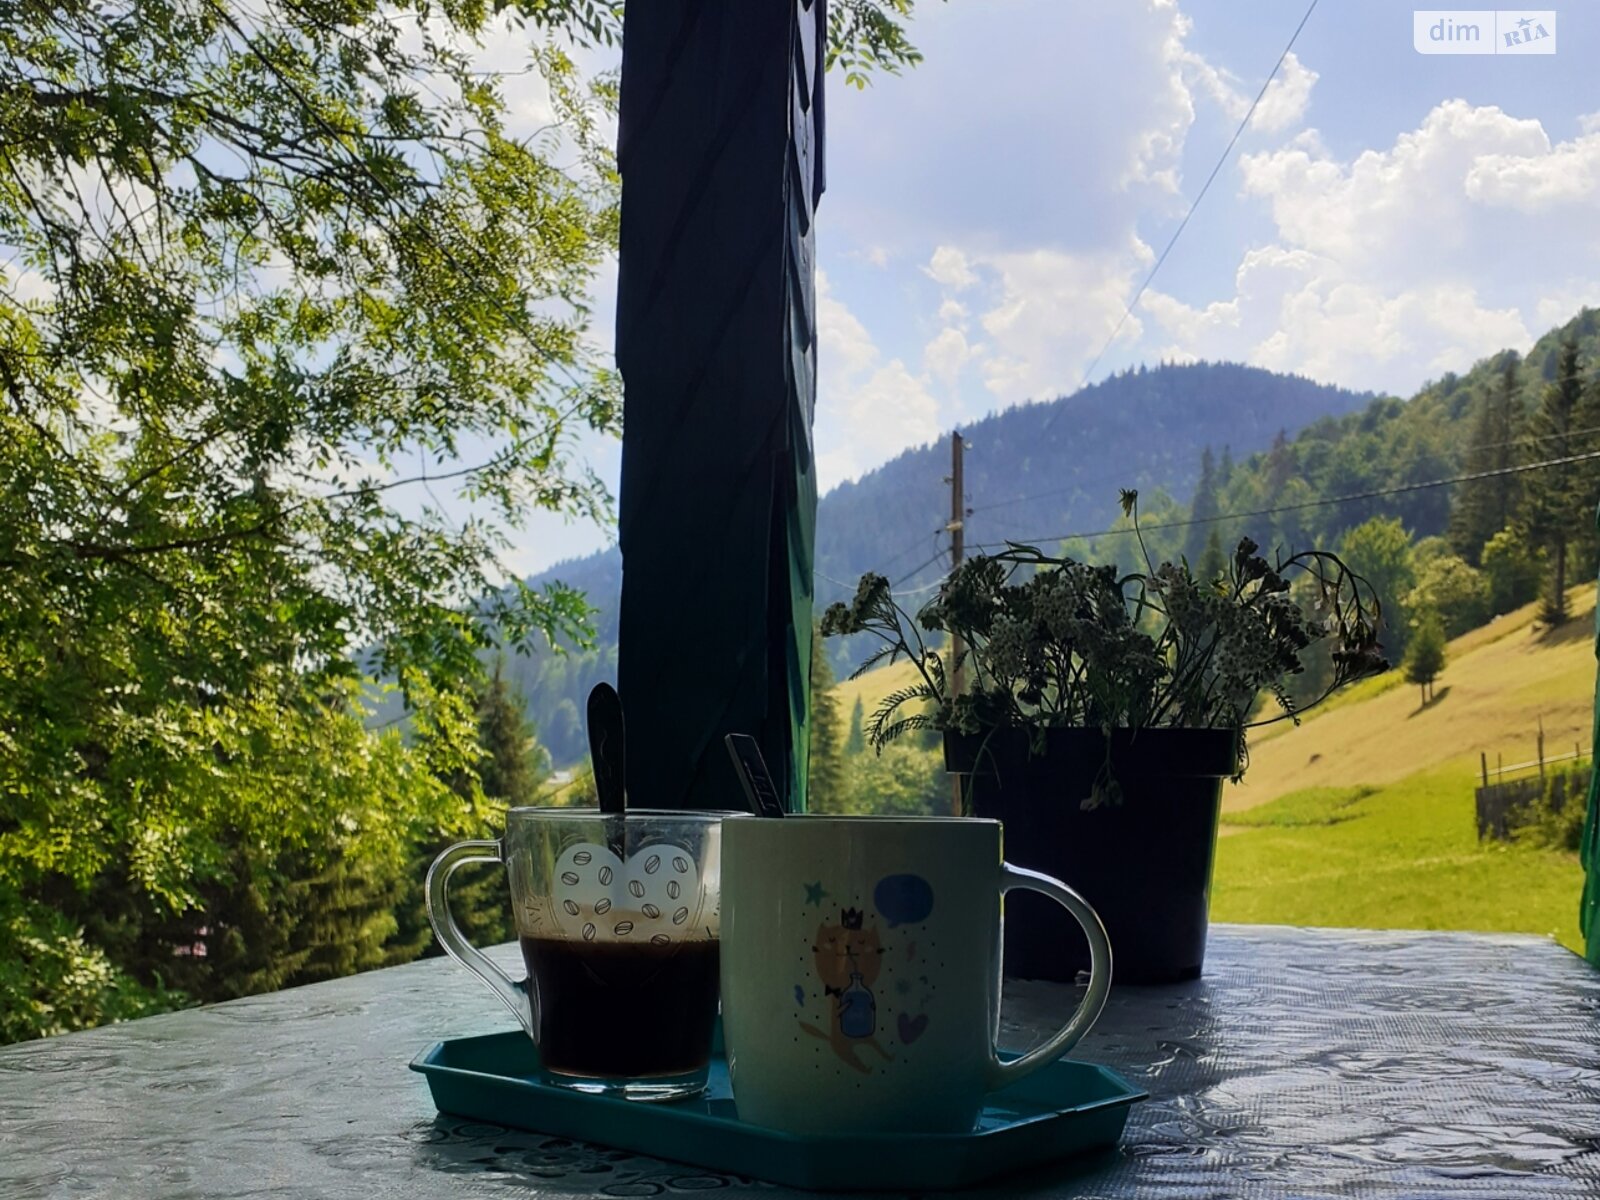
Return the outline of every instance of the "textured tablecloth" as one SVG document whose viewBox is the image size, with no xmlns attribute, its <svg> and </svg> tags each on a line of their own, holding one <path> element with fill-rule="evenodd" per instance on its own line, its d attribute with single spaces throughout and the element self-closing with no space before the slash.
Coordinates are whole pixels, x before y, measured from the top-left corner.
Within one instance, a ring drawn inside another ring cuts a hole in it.
<svg viewBox="0 0 1600 1200">
<path fill-rule="evenodd" d="M 1113 1065 L 1152 1096 L 1134 1109 L 1122 1147 L 1091 1162 L 1014 1177 L 973 1193 L 988 1197 L 1538 1197 L 1600 1197 L 1600 973 L 1551 941 L 1521 936 L 1214 927 L 1204 980 L 1172 987 L 1119 990 L 1077 1056 Z M 778 1193 L 781 1189 L 622 1153 L 439 1116 L 408 1060 L 432 1040 L 503 1029 L 510 1021 L 485 989 L 446 960 L 434 961 L 0 1050 L 0 1198 L 29 1197 L 313 1197 L 642 1196 L 705 1191 Z M 1006 1043 L 1019 1046 L 1070 1011 L 1072 988 L 1020 983 L 1007 989 Z"/>
</svg>

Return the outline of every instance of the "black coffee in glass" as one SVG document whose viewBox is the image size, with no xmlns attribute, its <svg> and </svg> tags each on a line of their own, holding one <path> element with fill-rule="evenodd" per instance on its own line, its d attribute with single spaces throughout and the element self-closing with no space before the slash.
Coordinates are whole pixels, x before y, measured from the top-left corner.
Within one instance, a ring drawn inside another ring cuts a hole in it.
<svg viewBox="0 0 1600 1200">
<path fill-rule="evenodd" d="M 717 1004 L 720 954 L 717 940 L 682 941 L 664 944 L 591 941 L 523 936 L 519 941 L 527 967 L 534 1034 L 544 1069 L 553 1075 L 580 1079 L 600 1077 L 628 1078 L 644 1083 L 693 1075 L 706 1069 L 710 1055 Z"/>
</svg>

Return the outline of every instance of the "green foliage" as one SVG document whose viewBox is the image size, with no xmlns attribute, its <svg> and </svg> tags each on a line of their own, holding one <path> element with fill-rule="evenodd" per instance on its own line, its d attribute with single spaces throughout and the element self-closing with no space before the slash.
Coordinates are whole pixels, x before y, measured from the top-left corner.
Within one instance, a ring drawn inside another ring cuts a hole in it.
<svg viewBox="0 0 1600 1200">
<path fill-rule="evenodd" d="M 478 688 L 475 706 L 478 754 L 472 763 L 452 773 L 447 782 L 469 812 L 475 813 L 481 827 L 472 837 L 498 836 L 503 832 L 505 808 L 539 804 L 547 775 L 548 757 L 536 740 L 518 695 L 508 687 L 498 662 L 491 678 Z M 385 949 L 386 961 L 401 962 L 420 955 L 433 956 L 443 953 L 427 920 L 424 887 L 426 873 L 433 859 L 460 834 L 440 829 L 423 838 L 410 852 L 409 865 L 398 880 L 390 906 L 396 922 Z M 469 864 L 458 868 L 451 881 L 451 907 L 457 924 L 473 944 L 491 945 L 510 940 L 514 934 L 504 869 L 490 864 Z"/>
<path fill-rule="evenodd" d="M 908 739 L 884 746 L 877 752 L 855 756 L 847 759 L 838 806 L 823 811 L 854 814 L 930 815 L 949 812 L 952 798 L 951 777 L 945 773 L 941 753 Z"/>
<path fill-rule="evenodd" d="M 1270 564 L 1247 538 L 1239 544 L 1220 582 L 1198 581 L 1186 567 L 1165 563 L 1146 574 L 1121 574 L 1115 566 L 1091 567 L 1020 545 L 965 560 L 913 618 L 900 607 L 883 575 L 864 575 L 851 604 L 835 603 L 825 612 L 820 630 L 827 636 L 871 635 L 880 646 L 863 667 L 904 658 L 917 669 L 918 680 L 885 696 L 869 721 L 869 738 L 878 749 L 907 733 L 932 729 L 976 733 L 1010 726 L 1042 733 L 1050 727 L 1132 728 L 1155 726 L 1243 729 L 1262 691 L 1271 691 L 1290 718 L 1298 712 L 1282 683 L 1300 669 L 1306 648 L 1326 638 L 1334 642 L 1332 689 L 1386 667 L 1375 646 L 1377 609 L 1371 588 L 1333 555 L 1311 550 Z M 1123 490 L 1121 503 L 1142 548 L 1137 491 Z M 957 664 L 923 634 L 959 639 L 965 648 Z M 964 665 L 972 679 L 958 695 L 946 682 L 956 665 Z M 1285 574 L 1310 576 L 1314 588 L 1297 599 Z"/>
<path fill-rule="evenodd" d="M 811 708 L 809 727 L 809 760 L 807 780 L 807 807 L 816 811 L 839 811 L 844 787 L 844 765 L 839 713 L 833 675 L 823 645 L 823 638 L 818 634 L 813 636 L 810 668 Z"/>
<path fill-rule="evenodd" d="M 1195 569 L 1195 577 L 1204 585 L 1212 584 L 1225 580 L 1227 573 L 1227 559 L 1222 545 L 1219 531 L 1213 526 L 1210 530 Z"/>
<path fill-rule="evenodd" d="M 1484 623 L 1490 615 L 1490 586 L 1484 575 L 1453 554 L 1447 552 L 1432 557 L 1424 564 L 1419 564 L 1416 585 L 1403 599 L 1407 610 L 1413 613 L 1426 612 L 1438 615 L 1445 638 L 1454 638 Z"/>
<path fill-rule="evenodd" d="M 1543 570 L 1540 558 L 1528 546 L 1522 535 L 1508 527 L 1496 533 L 1482 548 L 1481 557 L 1482 571 L 1488 585 L 1491 615 L 1503 615 L 1536 599 Z"/>
<path fill-rule="evenodd" d="M 540 773 L 504 683 L 474 692 L 492 648 L 585 647 L 590 609 L 570 587 L 508 585 L 503 553 L 530 510 L 607 520 L 611 499 L 573 452 L 576 433 L 618 431 L 620 383 L 589 336 L 591 283 L 616 242 L 619 179 L 606 132 L 619 98 L 615 77 L 584 78 L 563 45 L 615 42 L 623 10 L 616 0 L 528 0 L 504 6 L 265 1 L 251 8 L 125 4 L 10 5 L 0 63 L 0 138 L 6 146 L 0 229 L 12 272 L 0 300 L 0 676 L 0 1030 L 11 1039 L 338 974 L 416 954 L 424 937 L 411 910 L 422 857 L 445 839 L 489 832 L 498 804 L 529 798 Z M 910 0 L 850 0 L 832 7 L 833 56 L 854 76 L 918 61 L 902 30 Z M 512 132 L 506 78 L 479 71 L 478 43 L 505 23 L 535 27 L 527 68 L 548 93 L 554 118 L 532 138 Z M 395 706 L 377 723 L 365 708 L 375 678 L 395 681 Z M 454 489 L 474 516 L 452 521 L 433 489 Z"/>
<path fill-rule="evenodd" d="M 1408 644 L 1403 666 L 1406 681 L 1419 686 L 1424 705 L 1433 697 L 1433 683 L 1446 664 L 1447 648 L 1445 634 L 1439 614 L 1431 609 L 1420 609 L 1416 614 L 1413 632 Z"/>
<path fill-rule="evenodd" d="M 180 1006 L 186 998 L 161 986 L 143 987 L 117 968 L 103 950 L 87 941 L 65 918 L 47 909 L 17 904 L 18 898 L 0 891 L 0 1044 L 57 1034 L 112 1021 L 130 1019 Z"/>
<path fill-rule="evenodd" d="M 846 84 L 858 88 L 865 88 L 873 71 L 896 75 L 905 67 L 918 65 L 923 56 L 907 39 L 903 23 L 912 17 L 916 0 L 834 0 L 829 6 L 827 69 L 841 70 Z"/>
<path fill-rule="evenodd" d="M 864 724 L 864 700 L 858 695 L 852 709 L 849 730 L 845 745 L 845 753 L 850 756 L 862 753 L 866 747 Z"/>
<path fill-rule="evenodd" d="M 533 805 L 548 773 L 548 756 L 535 739 L 535 733 L 527 719 L 522 699 L 508 687 L 502 673 L 499 663 L 489 681 L 480 691 L 477 703 L 478 742 L 485 755 L 476 768 L 482 793 L 506 808 Z"/>
<path fill-rule="evenodd" d="M 1195 523 L 1188 527 L 1182 553 L 1184 558 L 1192 563 L 1197 562 L 1209 547 L 1209 541 L 1215 539 L 1218 551 L 1217 558 L 1221 559 L 1221 537 L 1211 523 L 1220 513 L 1218 494 L 1219 474 L 1216 458 L 1209 444 L 1202 452 L 1200 475 L 1188 516 Z M 1208 577 L 1201 570 L 1200 577 Z"/>
<path fill-rule="evenodd" d="M 1545 772 L 1544 787 L 1539 799 L 1515 815 L 1510 824 L 1510 831 L 1516 840 L 1551 849 L 1575 853 L 1580 848 L 1587 807 L 1587 798 L 1593 767 L 1586 763 L 1566 763 L 1548 767 Z"/>
<path fill-rule="evenodd" d="M 1415 586 L 1416 578 L 1412 558 L 1411 537 L 1397 517 L 1374 517 L 1347 532 L 1340 543 L 1340 554 L 1355 572 L 1369 582 L 1379 599 L 1384 618 L 1380 636 L 1387 651 L 1392 654 L 1404 652 L 1409 614 L 1403 600 Z"/>
<path fill-rule="evenodd" d="M 1469 447 L 1462 462 L 1465 473 L 1476 475 L 1509 471 L 1518 461 L 1517 435 L 1523 419 L 1518 369 L 1520 361 L 1515 351 L 1505 352 L 1497 381 L 1484 389 L 1471 430 Z M 1522 480 L 1517 474 L 1503 473 L 1461 483 L 1456 493 L 1449 523 L 1449 538 L 1456 551 L 1471 564 L 1478 565 L 1483 547 L 1514 518 L 1521 495 Z"/>
<path fill-rule="evenodd" d="M 1543 616 L 1552 623 L 1565 619 L 1569 551 L 1576 548 L 1592 559 L 1592 520 L 1600 492 L 1595 481 L 1600 478 L 1593 462 L 1578 462 L 1528 473 L 1524 487 L 1525 496 L 1515 523 L 1530 545 L 1544 552 L 1549 568 Z M 1568 458 L 1600 449 L 1600 389 L 1585 377 L 1576 338 L 1562 342 L 1555 378 L 1544 387 L 1539 406 L 1526 423 L 1522 454 L 1524 463 Z M 1593 574 L 1593 562 L 1586 562 L 1582 575 Z"/>
</svg>

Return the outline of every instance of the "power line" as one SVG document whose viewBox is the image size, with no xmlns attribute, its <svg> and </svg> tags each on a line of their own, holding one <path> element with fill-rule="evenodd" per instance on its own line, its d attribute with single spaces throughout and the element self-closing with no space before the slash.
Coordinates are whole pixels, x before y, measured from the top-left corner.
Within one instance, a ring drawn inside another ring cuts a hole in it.
<svg viewBox="0 0 1600 1200">
<path fill-rule="evenodd" d="M 919 574 L 923 569 L 945 557 L 947 550 L 941 548 L 933 555 L 891 584 L 891 589 L 896 587 Z"/>
<path fill-rule="evenodd" d="M 1138 469 L 1128 470 L 1115 470 L 1109 474 L 1077 482 L 1065 488 L 1054 488 L 987 504 L 981 504 L 975 509 L 967 509 L 965 514 L 972 515 L 1012 506 L 1037 499 L 1048 499 L 1112 480 L 1125 480 L 1140 474 Z M 1484 442 L 1471 446 L 1469 450 L 1501 450 L 1507 446 L 1524 446 L 1534 442 L 1550 442 L 1565 437 L 1583 437 L 1587 434 L 1600 434 L 1600 426 L 1590 426 L 1589 429 L 1569 429 L 1559 434 L 1540 434 L 1536 437 L 1515 437 L 1505 442 Z M 1292 442 L 1297 446 L 1302 443 Z"/>
<path fill-rule="evenodd" d="M 1154 264 L 1128 303 L 1110 334 L 1081 377 L 1078 388 L 1084 387 L 1120 332 L 1126 321 L 1161 268 L 1251 120 L 1266 92 L 1316 7 L 1319 0 L 1312 0 L 1303 16 L 1202 186 Z M 1054 413 L 1046 427 L 1054 421 Z"/>
<path fill-rule="evenodd" d="M 1549 460 L 1337 496 L 1319 498 L 1293 504 L 1184 520 L 1141 524 L 1142 532 L 1189 527 L 1266 516 L 1401 494 L 1600 459 L 1600 450 L 1587 453 Z M 1134 533 L 1132 526 L 1118 528 L 1012 540 L 1021 544 L 1034 544 L 1078 538 L 1091 538 Z M 976 549 L 1004 548 L 1009 542 L 992 542 L 979 545 Z"/>
<path fill-rule="evenodd" d="M 880 574 L 890 566 L 906 557 L 924 543 L 918 538 L 878 567 Z M 813 568 L 814 577 L 833 585 L 844 589 L 848 592 L 853 592 L 857 585 L 839 580 Z M 938 539 L 945 532 L 942 528 L 931 532 L 931 538 Z M 929 559 L 912 571 L 912 576 L 933 560 Z M 935 557 L 943 553 L 942 549 Z"/>
<path fill-rule="evenodd" d="M 1008 506 L 1076 491 L 1109 481 L 1118 481 L 1127 482 L 1131 475 L 1138 476 L 1141 472 L 1137 469 L 1130 471 L 1114 471 L 1088 479 L 1080 479 L 1071 485 L 1031 494 L 993 502 L 972 508 L 968 510 L 969 516 Z"/>
</svg>

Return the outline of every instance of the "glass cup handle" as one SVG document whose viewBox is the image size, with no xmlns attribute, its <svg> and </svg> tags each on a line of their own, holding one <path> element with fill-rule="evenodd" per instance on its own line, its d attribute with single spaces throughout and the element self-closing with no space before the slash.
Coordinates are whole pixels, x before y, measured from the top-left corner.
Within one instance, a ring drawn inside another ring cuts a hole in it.
<svg viewBox="0 0 1600 1200">
<path fill-rule="evenodd" d="M 1076 892 L 1059 881 L 1038 872 L 1002 863 L 1001 894 L 1016 888 L 1036 891 L 1049 897 L 1067 909 L 1081 926 L 1089 941 L 1091 956 L 1090 978 L 1087 991 L 1069 1022 L 1044 1043 L 1011 1062 L 1002 1062 L 992 1050 L 986 1087 L 992 1091 L 1017 1082 L 1065 1054 L 1086 1034 L 1101 1014 L 1108 996 L 1112 971 L 1111 947 L 1102 922 L 1093 908 Z"/>
<path fill-rule="evenodd" d="M 437 938 L 449 956 L 481 979 L 517 1018 L 522 1027 L 533 1036 L 532 1016 L 529 999 L 522 986 L 511 979 L 465 938 L 455 922 L 448 903 L 448 885 L 450 877 L 457 868 L 468 863 L 486 862 L 500 864 L 504 862 L 502 842 L 495 840 L 470 840 L 456 843 L 440 853 L 428 870 L 425 885 L 427 915 Z"/>
</svg>

